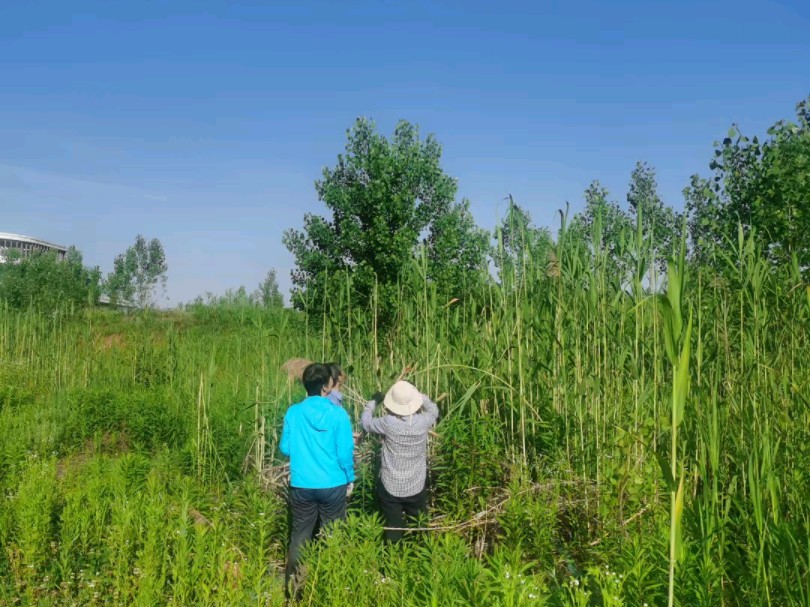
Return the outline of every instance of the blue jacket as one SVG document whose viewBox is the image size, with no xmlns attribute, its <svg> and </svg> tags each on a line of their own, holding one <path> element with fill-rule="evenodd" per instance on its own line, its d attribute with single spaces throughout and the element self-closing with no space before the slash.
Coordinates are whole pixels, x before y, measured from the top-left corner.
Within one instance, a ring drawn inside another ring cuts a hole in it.
<svg viewBox="0 0 810 607">
<path fill-rule="evenodd" d="M 289 408 L 285 415 L 282 435 L 279 448 L 282 453 L 290 457 L 291 487 L 312 489 L 331 488 L 355 481 L 353 454 L 354 444 L 351 423 L 347 413 L 342 407 L 337 407 L 325 397 L 311 396 Z"/>
</svg>

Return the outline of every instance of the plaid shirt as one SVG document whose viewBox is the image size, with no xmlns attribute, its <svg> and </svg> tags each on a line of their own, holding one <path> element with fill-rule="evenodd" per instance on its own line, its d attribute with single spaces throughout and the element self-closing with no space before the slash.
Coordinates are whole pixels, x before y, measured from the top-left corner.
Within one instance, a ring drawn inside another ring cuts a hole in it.
<svg viewBox="0 0 810 607">
<path fill-rule="evenodd" d="M 366 432 L 382 435 L 381 480 L 386 490 L 395 497 L 408 497 L 418 494 L 425 486 L 427 461 L 427 439 L 430 428 L 435 424 L 439 413 L 437 405 L 423 394 L 423 404 L 417 413 L 403 418 L 389 414 L 374 419 L 373 412 L 377 403 L 373 400 L 367 403 L 361 419 L 362 426 Z"/>
</svg>

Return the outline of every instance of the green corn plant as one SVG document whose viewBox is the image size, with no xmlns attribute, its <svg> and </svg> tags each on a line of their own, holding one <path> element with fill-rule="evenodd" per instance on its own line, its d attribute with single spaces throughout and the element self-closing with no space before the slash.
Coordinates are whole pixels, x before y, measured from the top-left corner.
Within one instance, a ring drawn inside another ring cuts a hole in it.
<svg viewBox="0 0 810 607">
<path fill-rule="evenodd" d="M 668 603 L 669 607 L 674 605 L 676 562 L 682 558 L 682 519 L 684 507 L 684 475 L 678 457 L 678 428 L 683 420 L 686 401 L 690 386 L 690 360 L 692 325 L 692 315 L 690 310 L 688 320 L 684 323 L 684 304 L 683 293 L 686 280 L 685 251 L 685 235 L 682 239 L 679 257 L 668 261 L 667 294 L 659 298 L 663 320 L 664 342 L 667 356 L 672 367 L 672 380 L 670 466 L 668 478 L 671 499 L 670 520 L 669 581 Z"/>
</svg>

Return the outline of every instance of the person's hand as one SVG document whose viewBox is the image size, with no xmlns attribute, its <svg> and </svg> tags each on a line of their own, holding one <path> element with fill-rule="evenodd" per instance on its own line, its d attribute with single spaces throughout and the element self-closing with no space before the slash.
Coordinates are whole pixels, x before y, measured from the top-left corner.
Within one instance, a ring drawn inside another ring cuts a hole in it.
<svg viewBox="0 0 810 607">
<path fill-rule="evenodd" d="M 370 400 L 373 401 L 378 404 L 382 404 L 384 400 L 384 394 L 381 392 L 375 392 L 377 393 L 373 394 Z"/>
<path fill-rule="evenodd" d="M 354 487 L 354 482 L 350 482 L 347 486 L 346 491 L 346 496 L 348 497 L 352 494 Z"/>
</svg>

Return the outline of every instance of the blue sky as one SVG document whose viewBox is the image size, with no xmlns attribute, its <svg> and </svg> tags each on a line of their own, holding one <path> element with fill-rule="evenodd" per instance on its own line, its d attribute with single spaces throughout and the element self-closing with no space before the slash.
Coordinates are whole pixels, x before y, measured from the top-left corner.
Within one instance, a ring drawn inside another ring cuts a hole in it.
<svg viewBox="0 0 810 607">
<path fill-rule="evenodd" d="M 582 207 L 582 191 L 597 178 L 623 203 L 634 162 L 644 159 L 656 167 L 663 199 L 679 208 L 690 173 L 706 173 L 713 143 L 736 121 L 748 132 L 761 133 L 777 119 L 792 117 L 795 103 L 810 94 L 810 3 L 803 0 L 784 2 L 533 1 L 284 2 L 191 0 L 123 2 L 4 0 L 0 5 L 0 229 L 80 247 L 87 262 L 107 270 L 138 233 L 162 239 L 169 261 L 168 303 L 186 302 L 202 292 L 257 285 L 269 267 L 275 267 L 286 290 L 293 260 L 280 241 L 284 229 L 301 226 L 304 211 L 323 212 L 312 183 L 343 149 L 346 131 L 357 116 L 369 116 L 388 134 L 400 117 L 419 124 L 423 133 L 434 132 L 444 147 L 444 169 L 459 180 L 459 195 L 470 198 L 474 215 L 483 227 L 493 227 L 508 193 L 528 209 L 538 224 L 556 225 L 555 211 L 570 201 L 573 211 Z"/>
</svg>

